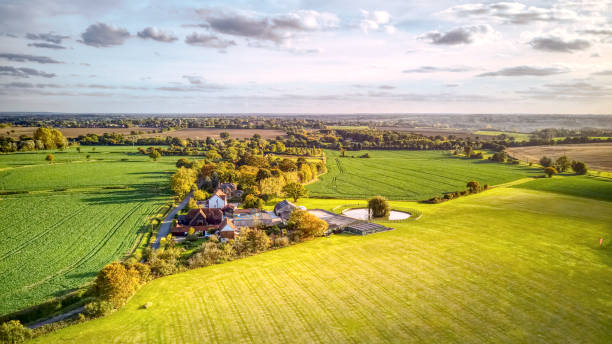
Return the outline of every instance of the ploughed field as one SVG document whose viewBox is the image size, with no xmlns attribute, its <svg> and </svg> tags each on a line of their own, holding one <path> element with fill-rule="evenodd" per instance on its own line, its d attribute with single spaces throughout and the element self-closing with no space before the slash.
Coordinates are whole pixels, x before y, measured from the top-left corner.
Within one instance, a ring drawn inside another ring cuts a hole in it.
<svg viewBox="0 0 612 344">
<path fill-rule="evenodd" d="M 570 160 L 575 160 L 582 161 L 590 168 L 597 170 L 608 171 L 612 171 L 612 143 L 590 143 L 588 144 L 574 144 L 564 145 L 542 146 L 514 147 L 507 149 L 508 154 L 518 159 L 525 161 L 533 162 L 537 163 L 544 155 L 555 159 L 566 154 Z"/>
<path fill-rule="evenodd" d="M 160 209 L 169 199 L 168 181 L 178 157 L 164 157 L 154 163 L 146 156 L 133 154 L 135 147 L 100 147 L 83 146 L 79 154 L 73 147 L 63 152 L 34 152 L 0 155 L 0 263 L 0 315 L 8 313 L 34 305 L 91 281 L 104 265 L 129 253 L 139 239 L 144 238 L 146 220 Z M 48 153 L 55 154 L 56 163 L 50 164 L 44 160 Z M 85 155 L 90 155 L 89 162 Z"/>
<path fill-rule="evenodd" d="M 366 198 L 380 194 L 390 199 L 407 200 L 424 200 L 443 193 L 465 190 L 468 181 L 475 180 L 482 184 L 496 185 L 531 176 L 541 174 L 541 170 L 532 169 L 523 165 L 512 165 L 495 163 L 484 160 L 479 160 L 456 157 L 445 151 L 347 151 L 344 158 L 340 157 L 340 152 L 325 150 L 328 172 L 319 177 L 319 181 L 307 186 L 312 197 L 355 198 Z M 370 158 L 357 158 L 366 153 L 370 154 Z"/>
<path fill-rule="evenodd" d="M 441 342 L 481 343 L 486 342 L 564 343 L 569 342 L 602 343 L 609 341 L 612 291 L 612 202 L 519 188 L 500 187 L 482 193 L 435 205 L 395 201 L 392 206 L 419 209 L 424 213 L 420 220 L 385 224 L 396 230 L 366 236 L 334 235 L 224 264 L 207 267 L 155 280 L 138 291 L 125 307 L 106 317 L 62 329 L 48 336 L 35 339 L 34 343 L 97 343 L 101 341 L 119 343 L 230 343 L 263 342 L 270 343 Z M 311 208 L 330 209 L 356 201 L 332 199 L 302 199 L 297 204 Z M 559 177 L 561 182 L 576 183 L 569 177 Z M 605 248 L 598 247 L 600 237 L 605 238 Z M 149 302 L 151 306 L 145 309 L 141 306 Z"/>
</svg>

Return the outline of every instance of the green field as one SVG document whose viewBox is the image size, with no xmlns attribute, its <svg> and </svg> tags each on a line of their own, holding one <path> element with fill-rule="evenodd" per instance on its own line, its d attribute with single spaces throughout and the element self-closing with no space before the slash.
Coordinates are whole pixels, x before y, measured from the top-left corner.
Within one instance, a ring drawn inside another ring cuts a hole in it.
<svg viewBox="0 0 612 344">
<path fill-rule="evenodd" d="M 110 316 L 66 328 L 45 337 L 36 338 L 35 343 L 106 343 L 239 343 L 262 342 L 276 343 L 439 342 L 603 343 L 609 342 L 612 300 L 612 203 L 533 190 L 500 187 L 489 191 L 436 205 L 427 205 L 396 201 L 393 206 L 417 207 L 424 212 L 419 221 L 387 224 L 397 230 L 366 236 L 335 235 L 225 264 L 198 269 L 153 281 L 141 289 L 126 306 Z M 308 207 L 331 209 L 337 205 L 355 202 L 350 200 L 306 199 L 297 203 Z M 599 248 L 600 237 L 606 238 L 606 248 Z M 141 308 L 147 301 L 153 303 L 149 309 Z"/>
<path fill-rule="evenodd" d="M 525 133 L 507 132 L 501 131 L 476 131 L 472 133 L 474 134 L 472 135 L 486 136 L 498 136 L 502 134 L 504 134 L 509 137 L 514 137 L 515 141 L 529 141 L 530 137 L 530 135 Z"/>
<path fill-rule="evenodd" d="M 443 193 L 464 190 L 468 181 L 475 180 L 482 184 L 497 185 L 530 176 L 541 175 L 541 171 L 521 165 L 510 165 L 457 157 L 443 151 L 370 151 L 346 152 L 347 156 L 355 155 L 355 158 L 341 158 L 338 151 L 325 150 L 328 172 L 320 177 L 320 181 L 307 186 L 311 197 L 353 198 L 365 198 L 380 194 L 390 199 L 407 200 L 424 200 Z M 367 152 L 371 158 L 356 158 Z"/>
<path fill-rule="evenodd" d="M 576 196 L 592 198 L 601 200 L 612 201 L 612 178 L 589 176 L 555 176 L 552 178 L 539 178 L 532 181 L 514 186 L 514 187 L 519 188 L 552 192 Z"/>
<path fill-rule="evenodd" d="M 57 163 L 49 164 L 44 160 L 47 152 L 25 153 L 0 155 L 0 192 L 29 192 L 10 195 L 0 195 L 0 259 L 0 316 L 41 302 L 54 296 L 60 295 L 91 280 L 103 265 L 126 255 L 143 235 L 147 218 L 153 214 L 169 200 L 168 180 L 178 157 L 165 157 L 154 163 L 146 156 L 130 154 L 136 150 L 131 147 L 96 147 L 96 153 L 90 153 L 92 147 L 82 147 L 83 154 L 75 153 L 74 148 L 62 153 L 54 152 Z M 91 154 L 92 159 L 86 161 L 85 154 Z"/>
</svg>

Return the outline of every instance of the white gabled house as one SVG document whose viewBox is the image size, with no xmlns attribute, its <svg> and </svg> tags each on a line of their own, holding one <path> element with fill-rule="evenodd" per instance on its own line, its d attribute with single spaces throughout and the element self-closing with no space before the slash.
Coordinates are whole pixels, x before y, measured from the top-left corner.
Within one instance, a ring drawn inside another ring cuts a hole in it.
<svg viewBox="0 0 612 344">
<path fill-rule="evenodd" d="M 208 203 L 208 208 L 217 208 L 221 209 L 227 206 L 227 195 L 222 191 L 218 189 L 217 189 L 213 195 L 209 198 Z"/>
</svg>

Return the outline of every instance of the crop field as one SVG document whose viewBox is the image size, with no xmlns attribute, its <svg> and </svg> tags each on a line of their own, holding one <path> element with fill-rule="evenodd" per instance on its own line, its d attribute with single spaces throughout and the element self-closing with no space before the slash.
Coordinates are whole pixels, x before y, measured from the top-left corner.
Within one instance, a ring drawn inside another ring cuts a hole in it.
<svg viewBox="0 0 612 344">
<path fill-rule="evenodd" d="M 427 199 L 445 192 L 465 190 L 467 181 L 475 180 L 482 184 L 497 185 L 530 176 L 541 174 L 541 170 L 532 169 L 522 165 L 509 165 L 456 157 L 441 151 L 370 151 L 346 152 L 347 156 L 355 155 L 355 158 L 341 158 L 339 151 L 326 151 L 328 173 L 319 177 L 320 181 L 307 186 L 311 197 L 353 198 L 365 198 L 377 195 L 381 195 L 390 199 L 417 200 Z M 371 158 L 356 158 L 367 152 Z"/>
<path fill-rule="evenodd" d="M 105 133 L 117 133 L 127 135 L 129 135 L 133 132 L 153 133 L 160 129 L 155 128 L 139 127 L 134 127 L 132 128 L 58 128 L 64 136 L 71 138 L 75 138 L 81 135 L 92 134 L 101 135 Z M 22 135 L 32 136 L 37 127 L 10 127 L 0 129 L 0 134 L 6 134 L 12 137 L 18 137 Z"/>
<path fill-rule="evenodd" d="M 334 235 L 224 264 L 194 270 L 156 280 L 145 286 L 120 310 L 106 317 L 62 329 L 48 336 L 35 339 L 34 343 L 98 343 L 101 338 L 112 343 L 246 343 L 255 342 L 278 343 L 384 343 L 451 343 L 499 343 L 607 343 L 611 324 L 612 276 L 612 203 L 526 189 L 500 187 L 489 191 L 436 205 L 427 205 L 396 201 L 393 206 L 419 207 L 424 215 L 419 221 L 386 224 L 396 230 L 367 236 Z M 306 207 L 331 209 L 351 200 L 305 199 L 297 203 Z M 606 238 L 604 249 L 599 247 L 600 237 Z M 153 305 L 146 309 L 141 306 L 149 302 Z"/>
<path fill-rule="evenodd" d="M 567 155 L 570 160 L 576 160 L 585 162 L 588 168 L 605 171 L 612 171 L 612 143 L 591 143 L 589 144 L 574 144 L 564 145 L 542 146 L 516 147 L 507 149 L 508 154 L 523 161 L 538 162 L 542 156 L 547 156 L 555 159 L 563 155 Z"/>
<path fill-rule="evenodd" d="M 230 134 L 230 138 L 234 138 L 239 139 L 252 137 L 254 134 L 258 134 L 265 139 L 273 139 L 279 136 L 286 136 L 285 132 L 281 130 L 265 129 L 229 129 L 207 128 L 188 128 L 161 133 L 140 135 L 143 137 L 177 137 L 183 139 L 198 139 L 202 140 L 207 138 L 205 137 L 220 138 L 220 132 L 227 132 Z"/>
<path fill-rule="evenodd" d="M 91 154 L 93 147 L 82 147 L 82 153 L 78 153 L 72 148 L 66 152 L 55 153 L 57 163 L 49 164 L 44 160 L 47 152 L 23 153 L 0 155 L 0 191 L 6 194 L 0 196 L 0 256 L 0 315 L 9 313 L 39 303 L 54 296 L 60 295 L 91 280 L 102 266 L 129 253 L 145 230 L 146 220 L 169 200 L 169 177 L 175 169 L 174 164 L 179 157 L 164 157 L 155 163 L 145 156 L 130 154 L 136 150 L 131 147 L 99 147 Z M 89 161 L 84 158 L 87 153 L 97 157 Z"/>
</svg>

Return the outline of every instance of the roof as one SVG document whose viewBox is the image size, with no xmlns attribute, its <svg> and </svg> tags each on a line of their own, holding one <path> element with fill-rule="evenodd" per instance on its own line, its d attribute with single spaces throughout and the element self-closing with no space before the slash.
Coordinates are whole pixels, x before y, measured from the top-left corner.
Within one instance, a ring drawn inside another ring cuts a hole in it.
<svg viewBox="0 0 612 344">
<path fill-rule="evenodd" d="M 235 209 L 234 211 L 234 215 L 247 214 L 254 214 L 260 211 L 258 210 L 260 209 L 252 208 L 248 208 L 244 209 Z"/>
<path fill-rule="evenodd" d="M 219 189 L 217 189 L 214 194 L 215 195 L 220 196 L 218 197 L 222 197 L 226 196 L 226 193 Z"/>
<path fill-rule="evenodd" d="M 274 210 L 274 211 L 278 216 L 278 212 L 287 211 L 293 211 L 297 206 L 291 202 L 287 200 L 283 200 L 275 205 Z"/>
<path fill-rule="evenodd" d="M 232 220 L 227 218 L 225 218 L 221 223 L 219 226 L 219 228 L 223 231 L 229 231 L 224 228 L 227 224 L 228 225 L 233 229 L 231 230 L 235 230 L 236 228 Z"/>
</svg>

